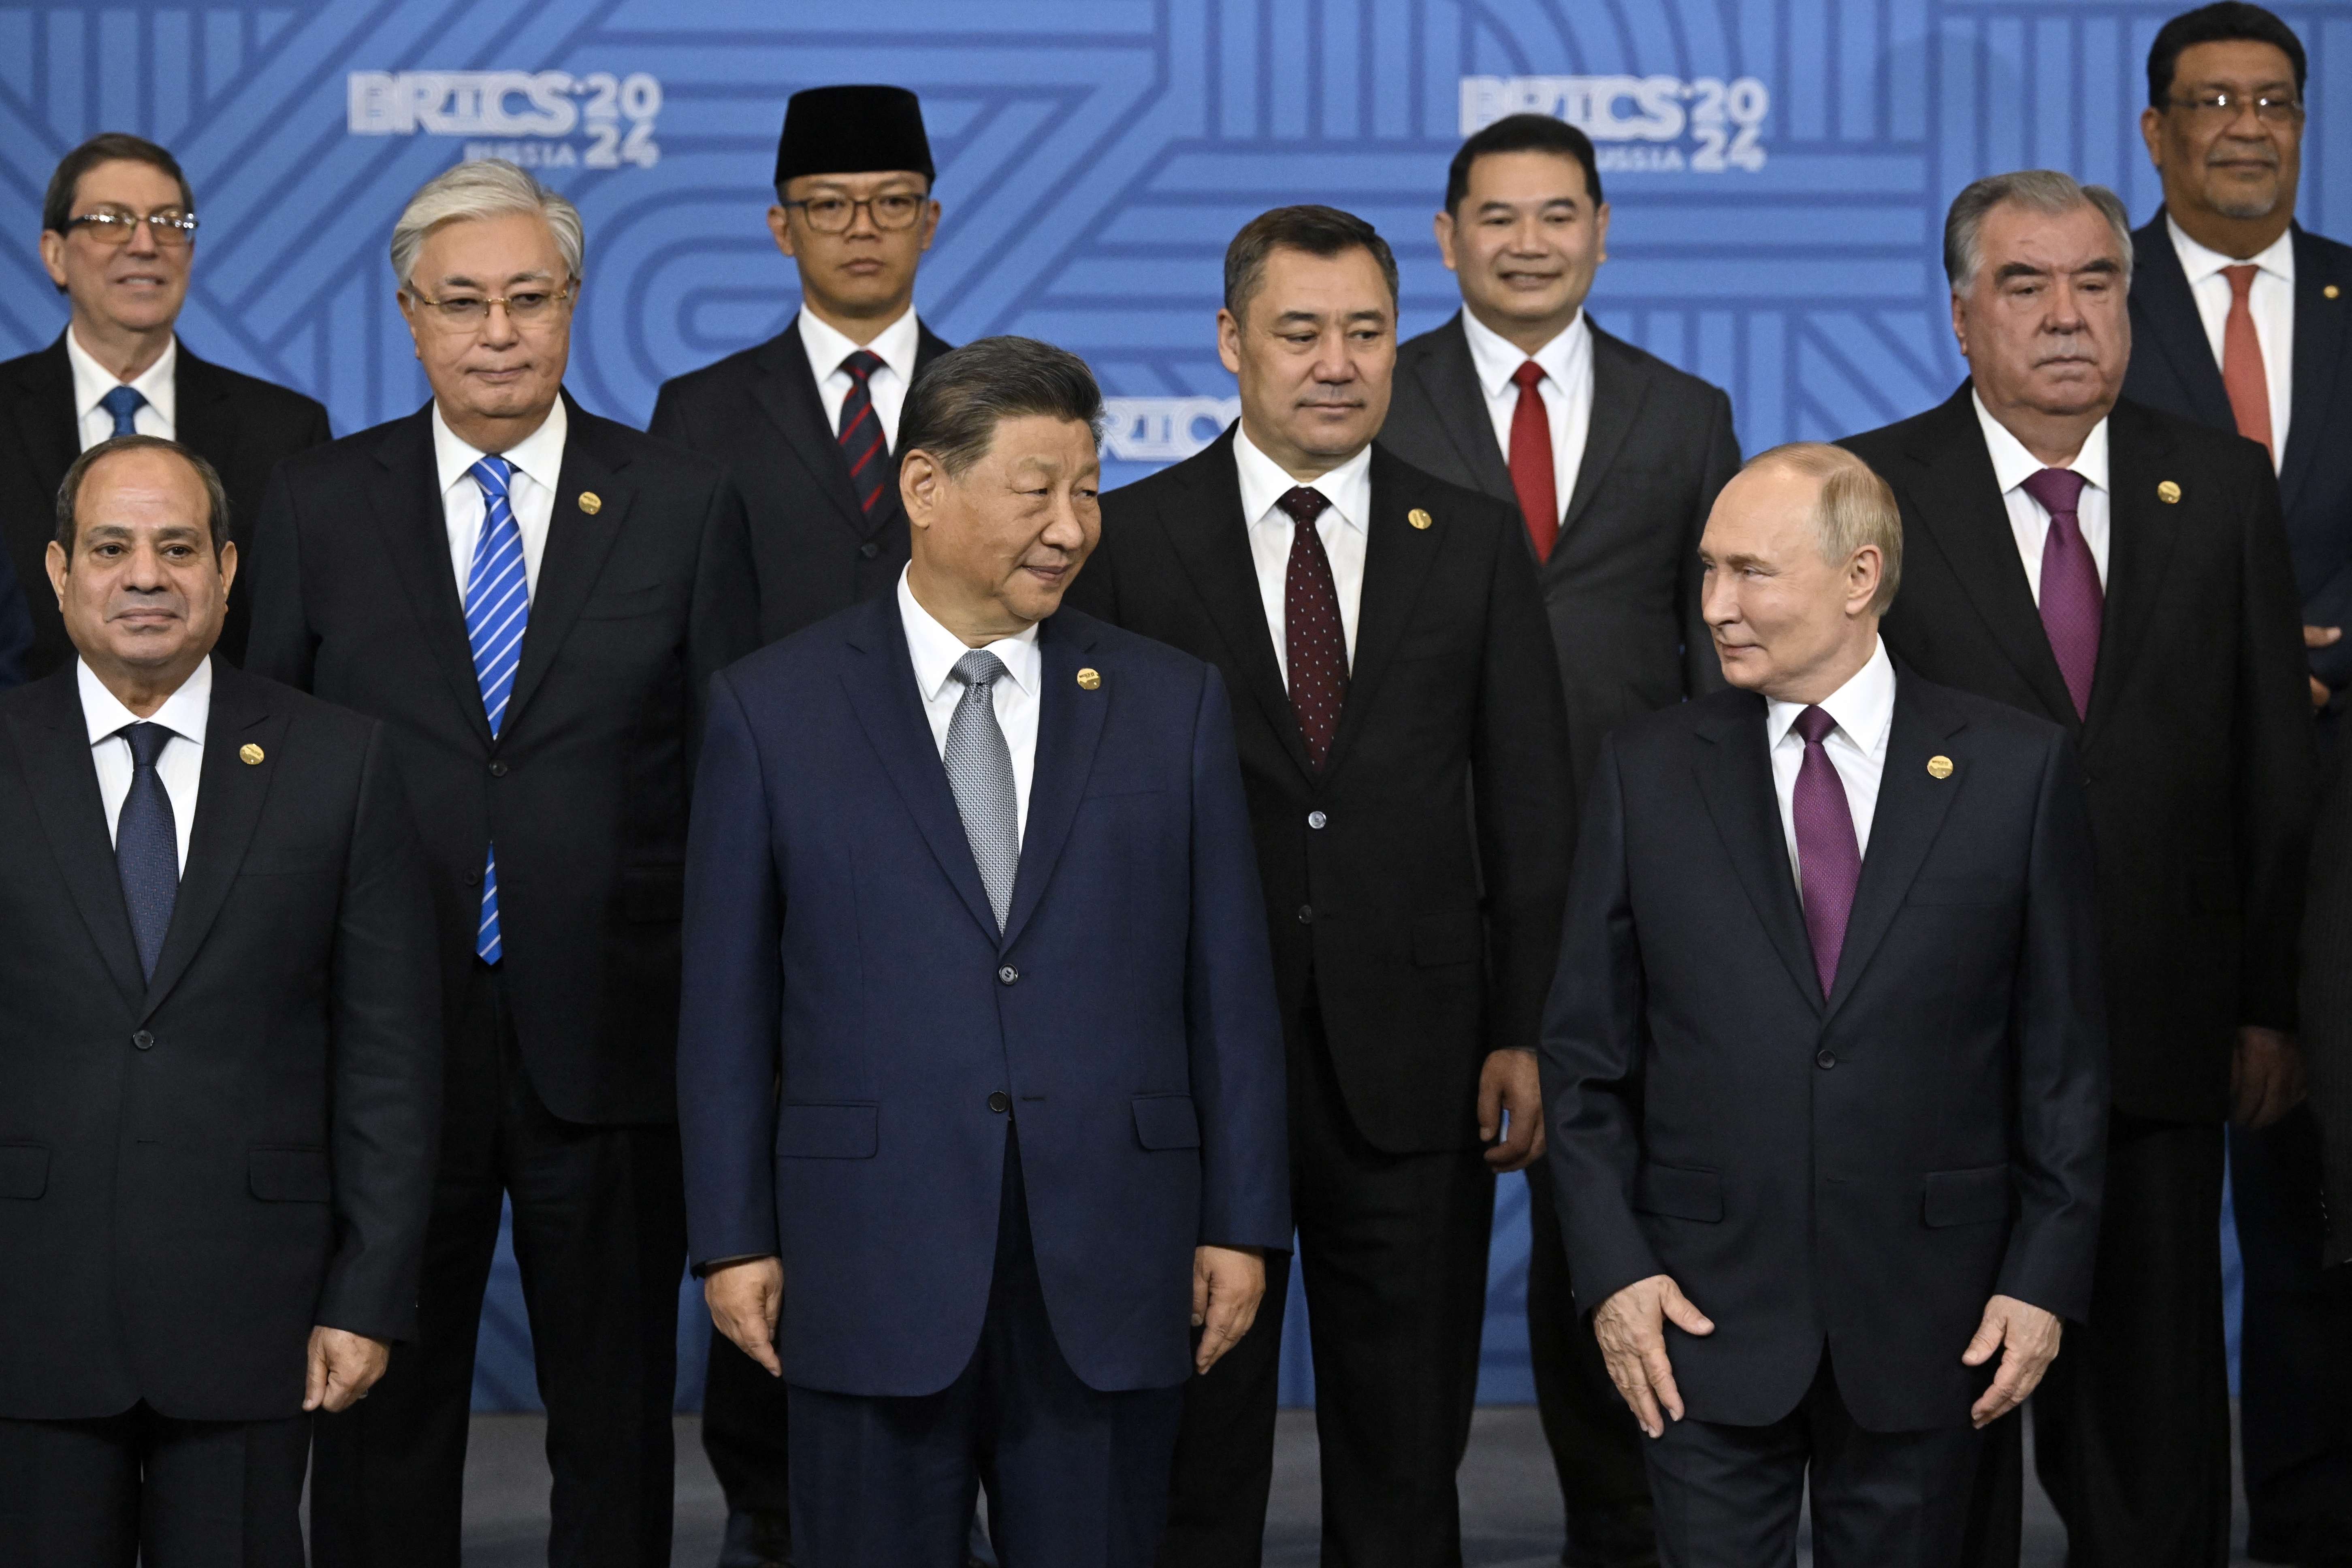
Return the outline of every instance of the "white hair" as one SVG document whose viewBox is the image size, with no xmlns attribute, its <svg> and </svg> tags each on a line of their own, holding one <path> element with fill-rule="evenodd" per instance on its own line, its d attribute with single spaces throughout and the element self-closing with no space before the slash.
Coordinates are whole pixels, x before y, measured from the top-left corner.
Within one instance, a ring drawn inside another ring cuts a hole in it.
<svg viewBox="0 0 2352 1568">
<path fill-rule="evenodd" d="M 520 213 L 538 215 L 548 224 L 572 279 L 583 277 L 584 233 L 578 209 L 565 197 L 541 184 L 532 174 L 505 159 L 485 159 L 461 163 L 425 184 L 410 199 L 393 229 L 390 248 L 392 265 L 403 289 L 412 287 L 411 272 L 428 233 L 445 223 Z"/>
<path fill-rule="evenodd" d="M 2128 216 L 2120 198 L 2105 186 L 2082 184 L 2062 171 L 2027 170 L 1991 175 L 1975 181 L 1959 194 L 1948 211 L 1944 238 L 1944 263 L 1951 293 L 1958 297 L 1970 292 L 1982 264 L 1980 232 L 1983 222 L 1994 208 L 2008 203 L 2044 216 L 2063 216 L 2087 205 L 2098 212 L 2116 237 L 2126 289 L 2134 268 L 2134 247 Z"/>
</svg>

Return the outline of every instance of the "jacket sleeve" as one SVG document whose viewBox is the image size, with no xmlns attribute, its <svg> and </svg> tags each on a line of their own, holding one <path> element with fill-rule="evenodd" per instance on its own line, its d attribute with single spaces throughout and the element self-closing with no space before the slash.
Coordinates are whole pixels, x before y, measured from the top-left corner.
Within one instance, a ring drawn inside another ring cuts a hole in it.
<svg viewBox="0 0 2352 1568">
<path fill-rule="evenodd" d="M 299 522 L 292 488 L 281 465 L 272 475 L 254 531 L 253 561 L 249 564 L 251 618 L 244 666 L 248 671 L 307 691 L 312 689 L 319 637 L 311 630 L 304 600 Z"/>
<path fill-rule="evenodd" d="M 2244 530 L 2236 702 L 2238 842 L 2242 910 L 2241 1023 L 2292 1031 L 2296 1026 L 2295 950 L 2301 922 L 2315 767 L 2311 711 L 2300 618 L 2276 484 L 2265 455 L 2252 443 L 2240 443 L 2248 473 L 2242 488 L 2252 498 Z"/>
<path fill-rule="evenodd" d="M 28 607 L 29 586 L 18 583 L 5 552 L 0 552 L 0 690 L 5 690 L 22 683 L 28 677 L 24 664 L 34 642 L 34 629 Z"/>
<path fill-rule="evenodd" d="M 1720 663 L 1704 618 L 1702 604 L 1703 573 L 1698 561 L 1699 543 L 1708 517 L 1721 490 L 1736 475 L 1742 461 L 1728 397 L 1718 389 L 1713 392 L 1714 407 L 1700 468 L 1701 481 L 1682 548 L 1676 595 L 1683 625 L 1685 698 L 1696 698 L 1725 689 Z"/>
<path fill-rule="evenodd" d="M 2327 1227 L 2326 1262 L 2330 1265 L 2352 1263 L 2352 766 L 2333 766 L 2315 824 L 2310 873 L 2308 910 L 2302 939 L 2301 1037 L 2312 1077 L 2312 1102 L 2321 1127 L 2324 1159 L 2322 1174 Z"/>
<path fill-rule="evenodd" d="M 689 710 L 685 734 L 688 798 L 707 715 L 703 709 L 716 673 L 761 647 L 759 597 L 745 503 L 732 479 L 720 474 L 714 481 L 702 520 L 689 616 L 686 680 Z"/>
</svg>

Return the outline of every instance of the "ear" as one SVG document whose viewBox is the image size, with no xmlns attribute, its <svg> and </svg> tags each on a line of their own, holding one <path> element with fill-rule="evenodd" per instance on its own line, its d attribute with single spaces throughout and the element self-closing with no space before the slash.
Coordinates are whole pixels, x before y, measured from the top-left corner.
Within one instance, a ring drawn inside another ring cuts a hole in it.
<svg viewBox="0 0 2352 1568">
<path fill-rule="evenodd" d="M 1221 307 L 1217 318 L 1218 351 L 1222 363 L 1229 372 L 1238 375 L 1241 369 L 1240 343 L 1241 331 L 1240 323 L 1230 310 Z"/>
<path fill-rule="evenodd" d="M 927 213 L 921 226 L 920 250 L 927 252 L 931 247 L 940 219 L 942 208 L 939 201 L 933 199 L 929 201 Z"/>
<path fill-rule="evenodd" d="M 1865 544 L 1858 549 L 1849 562 L 1846 575 L 1846 613 L 1850 619 L 1869 614 L 1871 605 L 1876 597 L 1883 576 L 1884 560 L 1878 545 Z"/>
<path fill-rule="evenodd" d="M 1966 358 L 1969 353 L 1967 334 L 1966 304 L 1964 297 L 1957 292 L 1950 295 L 1951 321 L 1952 329 L 1960 353 Z"/>
<path fill-rule="evenodd" d="M 406 289 L 403 288 L 395 291 L 395 301 L 412 338 L 413 352 L 418 360 L 422 361 L 422 332 L 419 313 L 420 308 Z"/>
<path fill-rule="evenodd" d="M 68 556 L 65 546 L 53 538 L 47 545 L 45 562 L 46 568 L 60 609 L 64 607 L 66 581 L 68 571 Z"/>
<path fill-rule="evenodd" d="M 929 451 L 919 448 L 907 452 L 901 461 L 899 474 L 901 498 L 911 528 L 925 531 L 931 525 L 940 502 L 940 491 L 948 480 L 944 468 Z"/>
<path fill-rule="evenodd" d="M 42 263 L 53 284 L 61 290 L 68 284 L 64 268 L 65 237 L 55 230 L 44 230 L 40 237 L 39 251 Z"/>
<path fill-rule="evenodd" d="M 796 253 L 790 226 L 788 209 L 780 204 L 770 207 L 766 216 L 767 224 L 778 250 L 786 258 L 796 258 Z"/>
<path fill-rule="evenodd" d="M 1610 205 L 1602 201 L 1595 210 L 1594 220 L 1598 247 L 1597 262 L 1604 263 L 1610 259 L 1607 246 L 1611 210 Z"/>
<path fill-rule="evenodd" d="M 2163 121 L 2162 112 L 2151 105 L 2143 110 L 2140 119 L 2140 128 L 2151 164 L 2161 172 L 2163 165 L 2161 132 Z"/>
<path fill-rule="evenodd" d="M 1447 270 L 1459 270 L 1454 247 L 1455 236 L 1455 219 L 1451 212 L 1442 211 L 1433 216 L 1433 231 L 1441 254 L 1441 258 Z"/>
<path fill-rule="evenodd" d="M 238 572 L 239 559 L 237 548 L 234 541 L 226 541 L 220 545 L 218 559 L 223 597 L 225 603 Z"/>
</svg>

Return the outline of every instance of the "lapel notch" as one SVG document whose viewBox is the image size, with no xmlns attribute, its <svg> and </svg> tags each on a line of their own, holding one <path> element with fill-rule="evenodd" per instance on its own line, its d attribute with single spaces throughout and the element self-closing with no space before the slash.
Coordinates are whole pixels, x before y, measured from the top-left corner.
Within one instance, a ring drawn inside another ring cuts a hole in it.
<svg viewBox="0 0 2352 1568">
<path fill-rule="evenodd" d="M 1949 739 L 1965 729 L 1965 721 L 1898 668 L 1895 707 L 1870 835 L 1843 943 L 1828 1013 L 1832 1016 L 1851 994 L 1887 932 L 1941 827 L 1952 800 L 1968 784 L 1969 756 Z M 1939 779 L 1927 772 L 1929 756 L 1949 750 L 1958 763 L 1951 776 Z"/>
<path fill-rule="evenodd" d="M 1416 528 L 1409 523 L 1407 512 L 1425 497 L 1408 488 L 1409 468 L 1375 445 L 1370 466 L 1370 516 L 1367 521 L 1365 564 L 1360 597 L 1356 642 L 1346 698 L 1322 776 L 1328 783 L 1344 766 L 1402 642 L 1439 556 L 1452 534 L 1450 510 L 1442 500 L 1431 510 L 1431 527 Z"/>
<path fill-rule="evenodd" d="M 79 694 L 73 662 L 43 679 L 50 689 L 41 711 L 16 714 L 10 721 L 36 809 L 52 854 L 107 973 L 127 1005 L 136 1006 L 147 987 L 130 924 Z"/>
<path fill-rule="evenodd" d="M 1697 719 L 1693 766 L 1704 800 L 1735 871 L 1771 944 L 1807 1005 L 1820 1013 L 1823 1000 L 1788 853 L 1765 739 L 1764 700 L 1750 692 L 1708 700 L 1714 710 Z"/>
<path fill-rule="evenodd" d="M 268 763 L 248 767 L 238 756 L 244 744 L 258 743 L 267 758 L 285 758 L 287 719 L 269 713 L 258 685 L 218 662 L 201 766 L 199 794 L 187 861 L 154 975 L 145 985 L 138 1020 L 148 1019 L 184 976 L 230 894 L 258 822 L 277 769 Z"/>
</svg>

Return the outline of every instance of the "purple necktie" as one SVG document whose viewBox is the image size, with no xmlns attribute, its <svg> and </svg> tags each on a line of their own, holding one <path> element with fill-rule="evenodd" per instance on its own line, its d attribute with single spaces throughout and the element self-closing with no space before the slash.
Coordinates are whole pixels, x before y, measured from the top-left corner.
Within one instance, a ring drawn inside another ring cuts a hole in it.
<svg viewBox="0 0 2352 1568">
<path fill-rule="evenodd" d="M 1832 994 L 1843 943 L 1859 878 L 1861 857 L 1847 795 L 1823 743 L 1836 721 L 1818 706 L 1808 706 L 1791 726 L 1806 744 L 1791 796 L 1803 912 L 1823 997 Z"/>
<path fill-rule="evenodd" d="M 2022 480 L 2022 488 L 2051 514 L 2042 558 L 2039 609 L 2052 647 L 2079 717 L 2085 719 L 2097 658 L 2103 616 L 2103 591 L 2095 561 L 2080 530 L 2077 510 L 2085 478 L 2069 469 L 2044 468 Z"/>
</svg>

